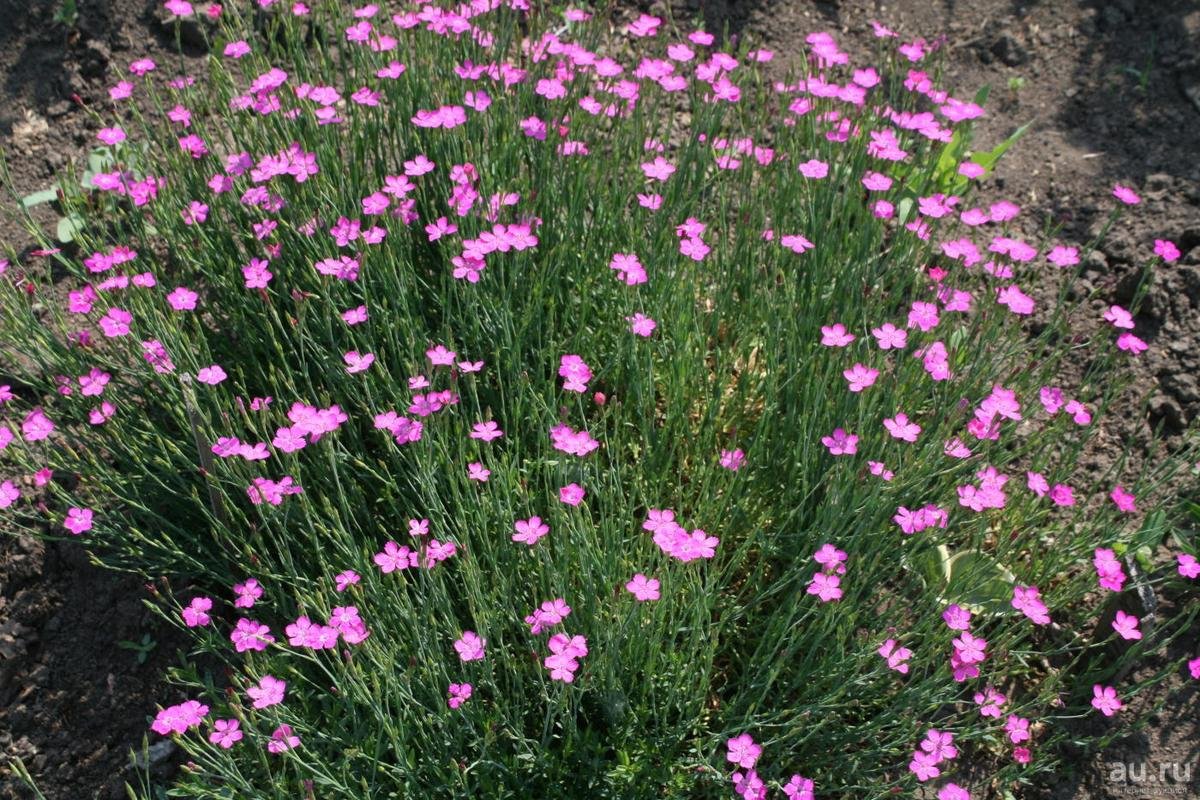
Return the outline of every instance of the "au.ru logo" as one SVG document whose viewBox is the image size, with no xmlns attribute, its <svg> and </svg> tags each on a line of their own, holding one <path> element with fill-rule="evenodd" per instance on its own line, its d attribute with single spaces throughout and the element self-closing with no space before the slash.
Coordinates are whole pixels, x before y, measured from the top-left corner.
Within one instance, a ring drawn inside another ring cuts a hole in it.
<svg viewBox="0 0 1200 800">
<path fill-rule="evenodd" d="M 1111 762 L 1106 765 L 1108 780 L 1113 783 L 1146 785 L 1152 784 L 1183 787 L 1191 783 L 1193 763 L 1176 762 Z"/>
</svg>

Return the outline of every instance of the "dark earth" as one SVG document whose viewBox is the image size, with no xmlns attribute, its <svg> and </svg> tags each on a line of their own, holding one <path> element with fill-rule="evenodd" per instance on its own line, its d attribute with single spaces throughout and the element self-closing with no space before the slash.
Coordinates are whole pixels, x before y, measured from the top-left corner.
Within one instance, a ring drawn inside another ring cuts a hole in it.
<svg viewBox="0 0 1200 800">
<path fill-rule="evenodd" d="M 1083 243 L 1112 207 L 1110 188 L 1117 182 L 1134 187 L 1143 197 L 1088 262 L 1087 287 L 1101 290 L 1096 307 L 1130 300 L 1137 267 L 1149 257 L 1154 238 L 1172 239 L 1184 254 L 1177 263 L 1160 267 L 1138 319 L 1138 332 L 1152 347 L 1136 363 L 1136 384 L 1107 417 L 1083 468 L 1112 462 L 1125 442 L 1133 445 L 1136 465 L 1175 445 L 1200 411 L 1200 3 L 1181 0 L 1097 2 L 1078 0 L 899 0 L 895 2 L 783 0 L 691 0 L 670 8 L 680 25 L 702 18 L 708 31 L 750 37 L 779 54 L 771 69 L 782 75 L 810 32 L 828 31 L 863 64 L 875 46 L 868 20 L 877 19 L 909 38 L 945 36 L 945 87 L 968 99 L 984 84 L 990 85 L 989 116 L 977 124 L 977 141 L 988 149 L 1031 118 L 1034 127 L 1006 156 L 986 193 L 1022 204 L 1027 234 L 1034 240 L 1046 221 L 1063 227 L 1062 239 Z M 21 757 L 49 800 L 125 797 L 124 784 L 139 780 L 130 766 L 130 749 L 140 750 L 158 699 L 171 699 L 161 677 L 187 643 L 142 606 L 149 589 L 141 580 L 94 567 L 79 545 L 0 535 L 0 800 L 33 797 L 4 769 L 9 757 Z M 46 188 L 69 163 L 82 163 L 100 125 L 88 107 L 103 109 L 107 90 L 133 59 L 149 55 L 175 75 L 198 67 L 199 49 L 179 57 L 153 3 L 136 0 L 79 0 L 74 21 L 54 21 L 64 0 L 0 0 L 0 141 L 18 194 Z M 1129 716 L 1148 715 L 1148 725 L 1115 741 L 1099 754 L 1071 754 L 1069 771 L 1026 796 L 1117 800 L 1200 797 L 1200 684 L 1178 669 L 1171 679 L 1130 702 Z M 1161 669 L 1171 658 L 1199 656 L 1200 630 L 1193 628 L 1163 657 L 1152 659 L 1128 680 Z M 1154 774 L 1165 764 L 1190 769 L 1189 783 L 1121 780 L 1114 766 Z M 32 239 L 8 210 L 0 216 L 0 243 L 27 253 Z M 153 781 L 164 786 L 178 759 L 161 749 L 151 757 Z M 129 645 L 147 637 L 155 645 L 143 662 Z M 658 3 L 639 8 L 665 16 L 667 9 Z M 1166 438 L 1165 445 L 1150 442 L 1156 427 Z M 54 223 L 53 213 L 40 209 L 42 223 Z"/>
</svg>

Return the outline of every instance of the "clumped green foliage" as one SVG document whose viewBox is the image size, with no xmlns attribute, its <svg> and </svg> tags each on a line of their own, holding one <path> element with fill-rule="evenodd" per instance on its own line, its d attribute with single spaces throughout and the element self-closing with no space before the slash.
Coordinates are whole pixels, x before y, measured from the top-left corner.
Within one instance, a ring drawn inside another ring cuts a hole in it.
<svg viewBox="0 0 1200 800">
<path fill-rule="evenodd" d="M 810 36 L 804 72 L 774 84 L 759 71 L 770 53 L 727 50 L 643 16 L 629 25 L 512 2 L 384 11 L 319 2 L 311 7 L 226 7 L 205 75 L 165 82 L 144 62 L 103 113 L 105 150 L 83 188 L 62 184 L 74 246 L 5 266 L 1 349 L 9 375 L 3 500 L 11 519 L 78 537 L 106 562 L 188 587 L 160 599 L 216 671 L 182 666 L 152 730 L 174 736 L 189 758 L 171 795 L 192 798 L 637 797 L 890 797 L 927 781 L 948 800 L 964 787 L 1010 789 L 1054 769 L 1066 719 L 1115 710 L 1105 686 L 1126 699 L 1140 687 L 1117 680 L 1140 654 L 1169 642 L 1185 618 L 1123 639 L 1111 625 L 1118 600 L 1135 594 L 1123 555 L 1162 541 L 1166 523 L 1143 521 L 1174 461 L 1135 475 L 1075 475 L 1074 463 L 1143 343 L 1113 310 L 1114 333 L 1065 298 L 1081 249 L 1016 238 L 1014 204 L 972 208 L 972 196 L 1004 150 L 972 151 L 971 122 L 983 108 L 938 89 L 923 70 L 935 57 L 921 41 L 900 44 L 881 27 L 876 66 L 851 65 L 829 35 Z M 1141 576 L 1143 585 L 1187 584 L 1184 552 L 1178 573 Z M 1174 256 L 1160 246 L 1145 269 Z"/>
</svg>

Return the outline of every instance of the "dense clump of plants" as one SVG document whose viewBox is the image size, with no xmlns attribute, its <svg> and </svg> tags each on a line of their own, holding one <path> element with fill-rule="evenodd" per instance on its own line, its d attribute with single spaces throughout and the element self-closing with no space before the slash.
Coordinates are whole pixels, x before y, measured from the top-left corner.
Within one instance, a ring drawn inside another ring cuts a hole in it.
<svg viewBox="0 0 1200 800">
<path fill-rule="evenodd" d="M 1003 151 L 973 152 L 969 132 L 985 98 L 956 98 L 933 83 L 933 47 L 878 27 L 878 61 L 856 66 L 826 33 L 808 37 L 806 70 L 776 84 L 759 71 L 771 52 L 723 49 L 709 32 L 673 30 L 649 15 L 617 27 L 608 16 L 515 1 L 346 8 L 327 2 L 198 8 L 170 0 L 172 14 L 219 18 L 206 74 L 157 78 L 167 68 L 142 60 L 111 91 L 95 167 L 60 199 L 73 245 L 4 263 L 4 468 L 0 502 L 13 520 L 79 538 L 110 565 L 172 578 L 160 600 L 223 674 L 184 665 L 151 728 L 188 754 L 175 791 L 188 798 L 697 797 L 885 797 L 926 782 L 945 800 L 1018 785 L 1052 768 L 1067 718 L 1116 714 L 1137 686 L 1120 684 L 1130 659 L 1171 639 L 1185 620 L 1146 629 L 1116 600 L 1131 593 L 1129 554 L 1163 536 L 1162 517 L 1145 515 L 1174 461 L 1142 474 L 1077 475 L 1073 463 L 1120 384 L 1121 364 L 1146 349 L 1129 310 L 1113 306 L 1098 326 L 1066 290 L 1087 247 L 1016 238 L 1017 204 L 971 202 Z M 1199 567 L 1185 552 L 1149 580 L 1186 585 Z M 1146 271 L 1179 255 L 1166 240 L 1147 247 Z M 1138 200 L 1118 186 L 1113 209 Z"/>
</svg>

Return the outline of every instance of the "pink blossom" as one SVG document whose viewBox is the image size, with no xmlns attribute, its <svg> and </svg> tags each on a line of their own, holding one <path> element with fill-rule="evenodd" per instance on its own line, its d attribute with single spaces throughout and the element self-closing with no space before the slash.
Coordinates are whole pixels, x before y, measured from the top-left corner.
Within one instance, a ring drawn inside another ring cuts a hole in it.
<svg viewBox="0 0 1200 800">
<path fill-rule="evenodd" d="M 71 507 L 68 511 L 63 523 L 64 528 L 75 535 L 80 535 L 92 529 L 94 514 L 92 510 L 87 508 Z"/>
<path fill-rule="evenodd" d="M 183 734 L 189 729 L 199 726 L 209 711 L 209 707 L 196 700 L 188 700 L 183 703 L 165 708 L 158 712 L 155 719 L 151 725 L 151 729 L 160 735 Z"/>
<path fill-rule="evenodd" d="M 754 742 L 753 738 L 748 733 L 743 733 L 726 741 L 728 750 L 727 761 L 745 769 L 749 769 L 753 767 L 762 753 L 762 747 Z"/>
<path fill-rule="evenodd" d="M 200 627 L 208 625 L 211 621 L 211 617 L 208 612 L 213 608 L 213 602 L 211 598 L 200 596 L 192 599 L 187 607 L 182 609 L 181 615 L 187 627 Z"/>
<path fill-rule="evenodd" d="M 830 453 L 835 456 L 844 455 L 854 455 L 857 451 L 858 436 L 853 434 L 849 434 L 841 428 L 836 428 L 830 436 L 822 437 L 821 442 L 828 448 Z"/>
<path fill-rule="evenodd" d="M 1133 189 L 1119 184 L 1115 184 L 1112 191 L 1112 196 L 1127 205 L 1136 205 L 1140 203 L 1141 199 Z"/>
<path fill-rule="evenodd" d="M 814 575 L 807 588 L 807 594 L 818 596 L 822 602 L 829 602 L 839 600 L 843 595 L 843 591 L 840 587 L 840 580 L 839 576 L 821 572 Z"/>
<path fill-rule="evenodd" d="M 229 749 L 243 738 L 243 733 L 240 729 L 240 722 L 236 719 L 219 719 L 214 721 L 214 729 L 209 735 L 208 740 L 224 749 Z"/>
<path fill-rule="evenodd" d="M 449 698 L 447 702 L 448 706 L 453 709 L 457 709 L 467 701 L 473 695 L 473 686 L 469 683 L 451 683 L 448 687 L 448 694 Z"/>
<path fill-rule="evenodd" d="M 287 683 L 270 675 L 264 675 L 256 686 L 252 686 L 247 689 L 247 694 L 253 701 L 253 708 L 261 709 L 282 703 L 286 691 Z"/>
<path fill-rule="evenodd" d="M 633 594 L 639 602 L 653 601 L 660 599 L 660 583 L 658 579 L 650 578 L 641 573 L 637 573 L 625 585 L 626 590 Z"/>
<path fill-rule="evenodd" d="M 583 500 L 586 494 L 585 490 L 575 482 L 559 488 L 559 500 L 565 504 L 572 506 L 578 506 Z"/>
<path fill-rule="evenodd" d="M 740 448 L 733 450 L 722 450 L 719 459 L 720 466 L 731 471 L 736 471 L 742 468 L 745 464 L 745 454 Z"/>
<path fill-rule="evenodd" d="M 880 349 L 886 350 L 891 349 L 903 349 L 907 343 L 907 332 L 903 329 L 898 328 L 891 323 L 884 323 L 882 326 L 872 329 L 872 334 L 875 338 Z"/>
<path fill-rule="evenodd" d="M 1128 614 L 1122 610 L 1117 610 L 1115 618 L 1112 623 L 1112 627 L 1122 639 L 1129 640 L 1137 640 L 1142 638 L 1142 634 L 1139 628 L 1139 618 L 1133 615 Z"/>
<path fill-rule="evenodd" d="M 851 368 L 844 370 L 842 374 L 849 383 L 849 391 L 856 393 L 860 392 L 874 384 L 879 374 L 878 370 L 866 366 L 860 363 L 855 363 Z"/>
<path fill-rule="evenodd" d="M 214 386 L 222 382 L 228 377 L 224 370 L 218 365 L 213 365 L 202 368 L 197 371 L 196 380 L 201 383 Z"/>
<path fill-rule="evenodd" d="M 301 742 L 300 738 L 294 734 L 293 728 L 289 725 L 285 724 L 280 724 L 273 732 L 270 740 L 267 745 L 268 752 L 274 754 L 278 754 L 295 748 L 299 746 Z"/>
<path fill-rule="evenodd" d="M 236 652 L 242 653 L 247 650 L 258 651 L 266 650 L 269 645 L 275 642 L 275 637 L 271 635 L 269 627 L 262 623 L 244 618 L 240 618 L 231 634 L 230 639 L 234 644 Z"/>
<path fill-rule="evenodd" d="M 825 346 L 834 347 L 845 347 L 855 340 L 855 336 L 847 332 L 846 328 L 840 323 L 836 323 L 831 326 L 821 326 L 822 337 L 821 344 Z"/>
<path fill-rule="evenodd" d="M 514 525 L 516 532 L 511 537 L 512 541 L 526 544 L 532 547 L 541 538 L 548 534 L 550 530 L 549 526 L 543 523 L 540 517 L 534 515 L 528 519 L 516 521 Z"/>
<path fill-rule="evenodd" d="M 458 640 L 454 641 L 454 648 L 463 662 L 482 660 L 485 656 L 485 650 L 486 640 L 481 638 L 474 631 L 464 631 Z"/>
<path fill-rule="evenodd" d="M 651 336 L 657 325 L 655 320 L 640 313 L 625 317 L 625 320 L 630 323 L 630 332 L 642 337 L 647 337 Z"/>
<path fill-rule="evenodd" d="M 1119 698 L 1114 688 L 1110 686 L 1102 686 L 1097 684 L 1093 686 L 1093 690 L 1094 696 L 1090 704 L 1106 716 L 1112 716 L 1124 706 Z"/>
<path fill-rule="evenodd" d="M 346 570 L 335 576 L 335 590 L 340 593 L 359 583 L 361 579 L 360 575 L 353 570 Z"/>
</svg>

